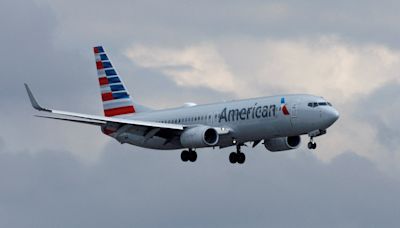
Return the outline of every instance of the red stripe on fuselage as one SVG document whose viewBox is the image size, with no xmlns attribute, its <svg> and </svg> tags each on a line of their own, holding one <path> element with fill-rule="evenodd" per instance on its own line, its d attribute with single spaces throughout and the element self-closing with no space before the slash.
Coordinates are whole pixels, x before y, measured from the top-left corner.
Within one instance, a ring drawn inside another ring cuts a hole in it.
<svg viewBox="0 0 400 228">
<path fill-rule="evenodd" d="M 126 114 L 135 113 L 135 110 L 133 106 L 127 106 L 123 107 L 116 108 L 105 110 L 104 111 L 105 116 L 109 117 L 113 116 Z"/>
<path fill-rule="evenodd" d="M 94 49 L 94 53 L 97 53 L 95 54 L 99 53 L 99 51 L 97 47 L 92 48 Z"/>
</svg>

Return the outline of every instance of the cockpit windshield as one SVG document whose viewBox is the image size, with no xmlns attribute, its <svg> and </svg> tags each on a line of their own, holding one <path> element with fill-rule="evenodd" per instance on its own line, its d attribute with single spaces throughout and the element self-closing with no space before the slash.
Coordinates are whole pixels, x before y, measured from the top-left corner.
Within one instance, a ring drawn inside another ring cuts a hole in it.
<svg viewBox="0 0 400 228">
<path fill-rule="evenodd" d="M 307 106 L 314 108 L 314 107 L 323 106 L 332 106 L 331 103 L 327 102 L 311 102 L 307 104 L 309 105 Z"/>
</svg>

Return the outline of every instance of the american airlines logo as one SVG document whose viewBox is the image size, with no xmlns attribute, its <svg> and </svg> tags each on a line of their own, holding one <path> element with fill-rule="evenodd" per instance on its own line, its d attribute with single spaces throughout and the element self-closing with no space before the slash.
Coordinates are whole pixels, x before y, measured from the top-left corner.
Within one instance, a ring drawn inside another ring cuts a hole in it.
<svg viewBox="0 0 400 228">
<path fill-rule="evenodd" d="M 281 109 L 284 115 L 289 115 L 289 112 L 286 106 L 285 100 L 286 99 L 282 97 L 281 100 Z"/>
<path fill-rule="evenodd" d="M 219 116 L 219 122 L 223 121 L 227 122 L 234 121 L 242 120 L 255 119 L 263 118 L 272 117 L 276 115 L 276 105 L 266 105 L 264 106 L 256 106 L 239 109 L 229 109 L 229 110 L 225 107 Z"/>
<path fill-rule="evenodd" d="M 249 107 L 240 109 L 229 109 L 225 107 L 221 112 L 219 116 L 219 122 L 225 121 L 226 122 L 237 121 L 242 120 L 255 119 L 264 118 L 275 117 L 277 109 L 276 105 L 267 105 L 261 106 L 256 103 L 253 107 Z M 289 112 L 286 106 L 285 99 L 286 98 L 281 98 L 281 105 L 280 109 L 283 113 L 285 115 L 289 115 Z"/>
</svg>

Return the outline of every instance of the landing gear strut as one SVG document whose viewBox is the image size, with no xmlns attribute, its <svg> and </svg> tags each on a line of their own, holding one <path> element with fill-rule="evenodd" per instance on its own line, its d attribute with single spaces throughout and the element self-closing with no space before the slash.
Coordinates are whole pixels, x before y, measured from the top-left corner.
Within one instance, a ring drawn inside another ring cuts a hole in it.
<svg viewBox="0 0 400 228">
<path fill-rule="evenodd" d="M 313 150 L 311 149 L 316 149 L 317 145 L 313 140 L 313 137 L 310 137 L 310 142 L 308 144 L 308 149 Z"/>
<path fill-rule="evenodd" d="M 241 152 L 240 149 L 241 146 L 240 145 L 236 145 L 237 152 L 232 152 L 229 156 L 229 161 L 233 164 L 235 163 L 242 164 L 244 163 L 246 158 L 244 153 Z"/>
<path fill-rule="evenodd" d="M 184 162 L 190 161 L 191 162 L 195 162 L 197 159 L 197 153 L 192 149 L 188 149 L 190 150 L 183 150 L 181 154 L 181 160 Z"/>
</svg>

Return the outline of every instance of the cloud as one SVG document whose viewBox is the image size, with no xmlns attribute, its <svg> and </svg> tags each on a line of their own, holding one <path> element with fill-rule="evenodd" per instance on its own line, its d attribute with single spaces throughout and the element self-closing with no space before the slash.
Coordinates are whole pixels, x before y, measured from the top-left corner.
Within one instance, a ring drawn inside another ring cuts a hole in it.
<svg viewBox="0 0 400 228">
<path fill-rule="evenodd" d="M 223 59 L 211 44 L 201 44 L 196 46 L 180 49 L 149 47 L 136 45 L 129 49 L 125 54 L 137 64 L 143 67 L 156 68 L 173 79 L 178 85 L 183 87 L 187 86 L 192 87 L 206 87 L 221 92 L 232 92 L 235 87 L 234 78 Z"/>
<path fill-rule="evenodd" d="M 321 37 L 316 39 L 272 40 L 258 41 L 254 40 L 246 42 L 241 41 L 221 42 L 221 44 L 200 44 L 176 49 L 139 45 L 135 45 L 126 51 L 128 57 L 137 64 L 143 67 L 155 68 L 169 76 L 179 85 L 183 86 L 200 87 L 204 86 L 219 91 L 232 93 L 239 97 L 266 95 L 265 89 L 291 93 L 300 92 L 305 92 L 327 96 L 337 102 L 347 101 L 356 96 L 363 96 L 382 86 L 389 81 L 399 81 L 397 73 L 400 69 L 400 53 L 383 45 L 373 44 L 362 45 L 349 43 L 335 37 Z"/>
<path fill-rule="evenodd" d="M 0 134 L 0 227 L 263 227 L 267 224 L 273 227 L 398 227 L 399 194 L 399 177 L 399 103 L 398 50 L 399 24 L 398 3 L 386 1 L 364 1 L 363 6 L 345 1 L 237 1 L 233 3 L 229 1 L 115 1 L 4 0 L 0 9 L 2 82 L 0 89 L 0 115 L 2 130 Z M 262 146 L 243 149 L 247 157 L 246 165 L 232 167 L 227 158 L 231 148 L 218 151 L 209 149 L 199 150 L 199 160 L 194 164 L 181 163 L 178 151 L 156 151 L 120 144 L 101 134 L 98 128 L 34 118 L 23 87 L 24 82 L 29 82 L 42 105 L 84 113 L 101 114 L 101 106 L 91 46 L 104 44 L 137 102 L 161 108 L 179 105 L 186 101 L 205 103 L 227 99 L 297 92 L 308 92 L 325 96 L 340 110 L 341 118 L 324 137 L 318 138 L 318 150 L 313 152 L 302 149 L 277 154 L 266 152 Z"/>
<path fill-rule="evenodd" d="M 381 174 L 369 161 L 351 153 L 338 157 L 329 164 L 323 164 L 306 151 L 296 151 L 296 159 L 289 158 L 288 153 L 269 153 L 260 148 L 248 154 L 247 164 L 240 167 L 229 164 L 227 159 L 228 151 L 220 153 L 204 150 L 199 153 L 199 160 L 195 163 L 181 163 L 178 153 L 163 153 L 155 151 L 109 144 L 97 163 L 89 165 L 83 163 L 69 152 L 57 151 L 43 151 L 34 155 L 27 153 L 0 152 L 0 221 L 2 227 L 102 227 L 231 227 L 263 227 L 267 224 L 274 227 L 358 227 L 373 226 L 394 227 L 397 220 L 399 182 Z"/>
<path fill-rule="evenodd" d="M 384 170 L 392 160 L 400 161 L 397 156 L 393 156 L 391 150 L 398 148 L 396 143 L 391 143 L 392 149 L 387 149 L 385 140 L 379 140 L 383 128 L 388 125 L 383 117 L 379 119 L 384 122 L 377 127 L 374 120 L 363 121 L 358 113 L 365 113 L 365 108 L 358 103 L 368 97 L 378 102 L 373 96 L 377 90 L 381 90 L 389 84 L 399 84 L 400 60 L 400 52 L 381 44 L 354 44 L 333 36 L 325 36 L 320 38 L 271 40 L 258 41 L 254 40 L 230 40 L 213 44 L 202 44 L 179 48 L 166 48 L 141 45 L 134 45 L 126 51 L 127 56 L 139 66 L 156 70 L 166 75 L 178 85 L 184 87 L 205 88 L 233 95 L 238 98 L 291 93 L 307 93 L 324 96 L 335 105 L 341 113 L 341 119 L 333 128 L 329 129 L 328 136 L 317 140 L 321 142 L 320 152 L 316 152 L 317 157 L 325 161 L 330 161 L 335 157 L 347 151 L 352 151 L 377 163 Z M 397 96 L 393 93 L 391 102 L 380 97 L 380 101 L 385 107 L 386 113 L 395 113 L 399 108 L 392 105 Z M 380 107 L 370 103 L 366 107 Z M 394 135 L 398 135 L 398 131 L 392 131 Z M 398 171 L 396 166 L 391 167 Z M 372 142 L 367 144 L 359 142 Z M 379 156 L 376 151 L 381 151 Z"/>
</svg>

